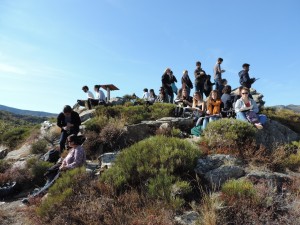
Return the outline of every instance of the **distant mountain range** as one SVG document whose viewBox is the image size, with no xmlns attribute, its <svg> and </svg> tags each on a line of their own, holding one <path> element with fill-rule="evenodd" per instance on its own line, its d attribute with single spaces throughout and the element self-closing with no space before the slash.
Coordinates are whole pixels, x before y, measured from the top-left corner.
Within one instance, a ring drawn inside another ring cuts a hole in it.
<svg viewBox="0 0 300 225">
<path fill-rule="evenodd" d="M 272 108 L 281 109 L 287 109 L 292 110 L 296 112 L 300 113 L 300 105 L 295 105 L 291 104 L 286 106 L 282 105 L 271 106 Z"/>
<path fill-rule="evenodd" d="M 15 108 L 2 105 L 0 105 L 0 110 L 9 112 L 20 115 L 36 116 L 39 117 L 57 117 L 57 114 L 45 112 L 39 111 L 24 110 Z"/>
</svg>

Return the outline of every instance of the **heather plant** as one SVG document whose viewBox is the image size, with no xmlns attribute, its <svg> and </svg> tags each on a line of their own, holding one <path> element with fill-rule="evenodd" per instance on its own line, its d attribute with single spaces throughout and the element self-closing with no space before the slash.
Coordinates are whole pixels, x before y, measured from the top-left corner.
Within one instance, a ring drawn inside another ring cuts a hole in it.
<svg viewBox="0 0 300 225">
<path fill-rule="evenodd" d="M 80 190 L 81 186 L 84 185 L 80 182 L 83 180 L 83 177 L 87 176 L 84 166 L 80 168 L 77 168 L 64 172 L 59 179 L 57 179 L 53 186 L 50 187 L 49 192 L 49 196 L 43 201 L 39 207 L 37 207 L 36 211 L 39 216 L 43 217 L 47 216 L 49 219 L 53 219 L 53 218 L 57 212 L 56 213 L 57 208 L 62 206 L 67 199 L 74 195 L 74 190 Z"/>
<path fill-rule="evenodd" d="M 252 199 L 254 200 L 256 193 L 254 186 L 250 181 L 239 179 L 241 180 L 229 180 L 223 184 L 221 189 L 223 197 L 225 200 L 230 201 L 240 198 L 247 198 Z"/>
<path fill-rule="evenodd" d="M 12 128 L 1 135 L 1 143 L 8 146 L 11 150 L 12 149 L 16 147 L 23 142 L 24 142 L 27 137 L 29 137 L 31 129 L 32 128 L 26 127 L 18 127 L 16 128 Z"/>
<path fill-rule="evenodd" d="M 99 134 L 93 131 L 87 131 L 85 134 L 86 140 L 83 145 L 86 155 L 87 159 L 95 159 L 100 156 L 103 152 L 103 146 L 102 141 Z"/>
<path fill-rule="evenodd" d="M 241 151 L 245 144 L 248 143 L 255 142 L 255 135 L 256 131 L 254 127 L 249 123 L 234 119 L 230 118 L 226 118 L 209 123 L 204 132 L 204 137 L 203 139 L 207 144 L 210 148 L 214 149 L 228 147 L 232 149 L 232 151 Z"/>
<path fill-rule="evenodd" d="M 27 170 L 29 170 L 31 174 L 32 179 L 31 177 L 33 183 L 37 185 L 43 185 L 45 181 L 44 175 L 47 170 L 54 164 L 52 163 L 40 160 L 34 157 L 33 157 L 29 159 L 28 159 L 26 164 Z"/>
<path fill-rule="evenodd" d="M 43 139 L 41 139 L 32 144 L 31 148 L 30 150 L 32 154 L 38 154 L 42 153 L 43 154 L 47 152 L 47 141 Z"/>
<path fill-rule="evenodd" d="M 103 173 L 100 179 L 112 185 L 119 190 L 124 190 L 128 187 L 135 187 L 139 189 L 147 189 L 147 191 L 152 197 L 156 192 L 156 196 L 163 197 L 166 202 L 170 200 L 172 186 L 177 183 L 180 186 L 185 186 L 181 182 L 188 179 L 193 171 L 195 166 L 196 160 L 201 154 L 199 150 L 189 142 L 176 138 L 171 138 L 163 136 L 154 136 L 139 142 L 122 151 L 118 156 L 113 167 Z M 182 188 L 187 191 L 190 190 L 188 187 Z M 177 201 L 174 196 L 172 200 Z"/>
<path fill-rule="evenodd" d="M 99 136 L 100 136 L 100 139 L 104 146 L 105 152 L 108 152 L 118 150 L 123 148 L 126 146 L 126 142 L 125 137 L 126 132 L 124 128 L 124 125 L 122 121 L 116 121 L 108 124 L 102 129 Z"/>
<path fill-rule="evenodd" d="M 158 119 L 164 117 L 172 116 L 175 106 L 172 104 L 158 103 L 154 103 L 156 104 L 150 105 L 142 104 L 133 106 L 129 105 L 123 106 L 122 105 L 103 107 L 97 107 L 96 112 L 96 116 L 92 121 L 87 123 L 88 129 L 93 129 L 96 131 L 94 126 L 97 125 L 92 125 L 94 121 L 99 120 L 96 118 L 106 118 L 106 121 L 112 119 L 119 120 L 123 120 L 125 124 L 134 124 L 139 123 L 144 120 L 151 120 Z"/>
<path fill-rule="evenodd" d="M 85 123 L 86 129 L 88 131 L 97 132 L 95 133 L 100 133 L 103 127 L 105 127 L 109 122 L 109 121 L 106 116 L 102 115 L 99 115 L 97 116 L 93 118 L 92 118 Z"/>
</svg>

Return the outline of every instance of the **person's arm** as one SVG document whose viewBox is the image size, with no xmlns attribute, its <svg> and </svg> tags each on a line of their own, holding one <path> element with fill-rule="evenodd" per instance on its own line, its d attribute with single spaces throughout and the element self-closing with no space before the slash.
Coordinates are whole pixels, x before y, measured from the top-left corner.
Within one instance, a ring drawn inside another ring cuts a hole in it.
<svg viewBox="0 0 300 225">
<path fill-rule="evenodd" d="M 253 106 L 252 110 L 256 113 L 260 112 L 259 111 L 258 107 L 256 103 L 253 99 L 250 99 L 251 105 L 252 106 Z"/>
<path fill-rule="evenodd" d="M 242 108 L 244 104 L 242 100 L 240 99 L 238 99 L 235 104 L 235 111 L 236 113 L 241 111 L 241 107 Z"/>
<path fill-rule="evenodd" d="M 64 123 L 64 118 L 62 117 L 64 117 L 63 113 L 60 113 L 57 118 L 57 126 L 61 128 L 63 128 L 65 124 Z"/>
<path fill-rule="evenodd" d="M 177 83 L 177 80 L 175 76 L 173 74 L 173 81 Z"/>
</svg>

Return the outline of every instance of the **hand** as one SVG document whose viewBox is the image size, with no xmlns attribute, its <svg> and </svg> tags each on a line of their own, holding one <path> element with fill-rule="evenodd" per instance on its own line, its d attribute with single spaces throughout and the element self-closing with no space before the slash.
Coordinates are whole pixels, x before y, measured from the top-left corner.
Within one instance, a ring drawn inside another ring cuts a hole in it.
<svg viewBox="0 0 300 225">
<path fill-rule="evenodd" d="M 225 71 L 226 70 L 221 70 L 221 73 L 224 73 Z"/>
<path fill-rule="evenodd" d="M 68 126 L 66 126 L 62 128 L 64 129 L 62 130 L 68 130 L 69 129 Z"/>
<path fill-rule="evenodd" d="M 209 109 L 208 111 L 207 109 L 206 114 L 208 114 L 209 116 L 210 112 Z"/>
</svg>

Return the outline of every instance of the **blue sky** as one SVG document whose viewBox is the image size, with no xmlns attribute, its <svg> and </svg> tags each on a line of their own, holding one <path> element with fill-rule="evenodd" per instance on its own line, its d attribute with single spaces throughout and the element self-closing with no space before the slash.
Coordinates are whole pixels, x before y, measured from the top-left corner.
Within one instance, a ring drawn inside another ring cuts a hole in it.
<svg viewBox="0 0 300 225">
<path fill-rule="evenodd" d="M 0 104 L 23 109 L 60 113 L 65 104 L 74 105 L 77 99 L 84 99 L 85 95 L 80 88 L 87 84 L 91 90 L 94 84 L 114 84 L 121 90 L 110 93 L 112 97 L 135 93 L 141 97 L 143 88 L 153 88 L 157 93 L 161 83 L 161 77 L 166 67 L 170 67 L 179 81 L 183 70 L 187 69 L 192 80 L 196 61 L 201 61 L 203 69 L 211 75 L 218 56 L 224 59 L 222 66 L 226 71 L 223 76 L 234 89 L 239 85 L 238 73 L 243 63 L 250 63 L 250 76 L 260 78 L 253 86 L 258 92 L 263 93 L 267 106 L 278 105 L 299 104 L 300 64 L 300 0 L 276 0 L 272 1 L 252 0 L 217 0 L 213 1 L 195 0 L 186 1 L 176 0 L 86 0 L 39 0 L 0 0 Z"/>
</svg>

